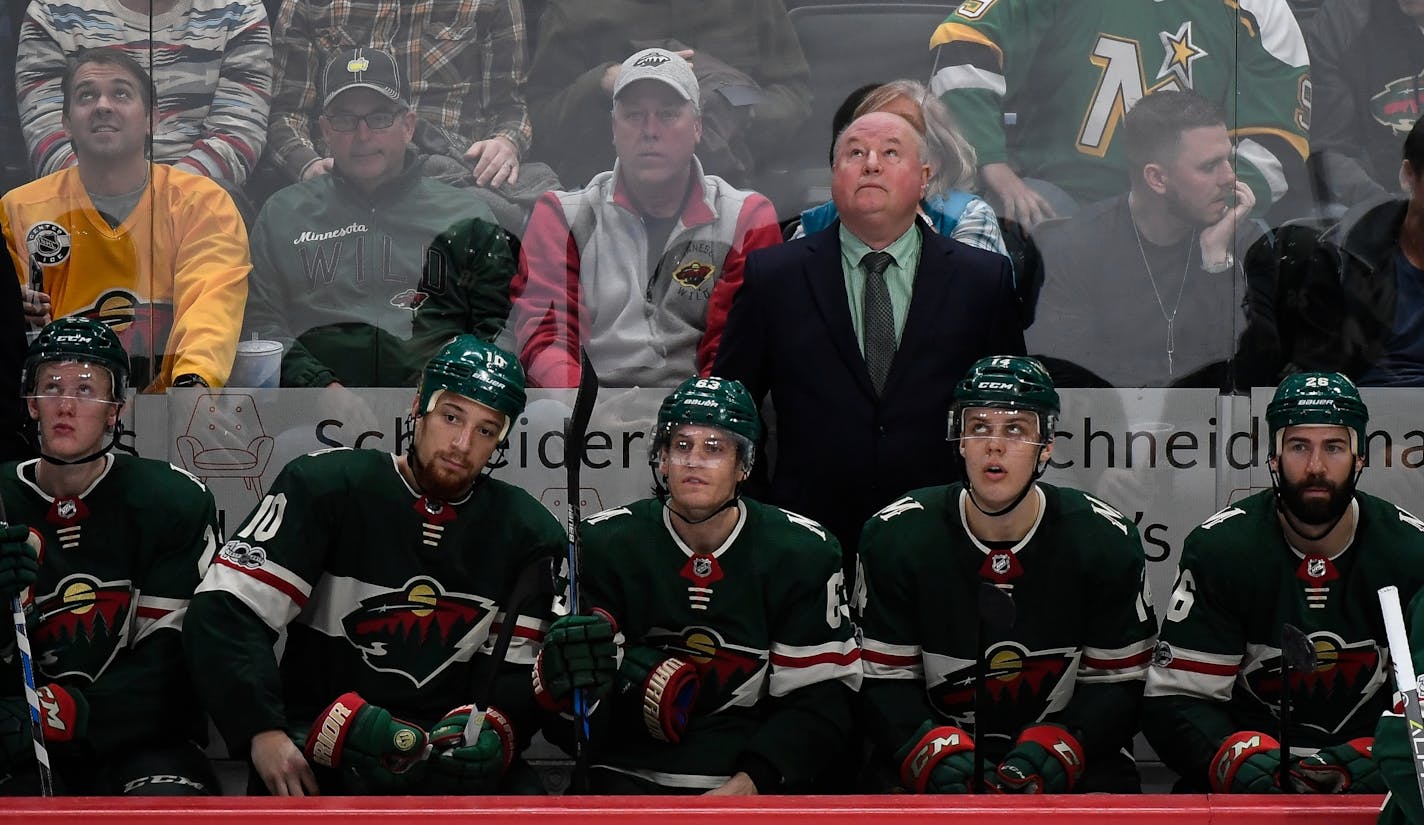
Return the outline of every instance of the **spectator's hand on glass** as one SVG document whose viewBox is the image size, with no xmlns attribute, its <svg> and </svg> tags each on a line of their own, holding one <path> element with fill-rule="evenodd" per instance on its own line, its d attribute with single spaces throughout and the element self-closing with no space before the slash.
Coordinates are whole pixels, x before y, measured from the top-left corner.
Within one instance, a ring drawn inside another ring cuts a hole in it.
<svg viewBox="0 0 1424 825">
<path fill-rule="evenodd" d="M 465 153 L 465 158 L 474 164 L 473 176 L 478 185 L 490 188 L 497 188 L 506 184 L 515 184 L 518 180 L 519 164 L 518 151 L 512 141 L 502 135 L 484 140 L 474 142 Z"/>
<path fill-rule="evenodd" d="M 999 215 L 1017 222 L 1027 229 L 1031 229 L 1042 221 L 1057 216 L 1045 198 L 1030 188 L 1006 163 L 991 163 L 983 166 L 980 171 L 983 182 L 997 197 L 1002 206 Z"/>
<path fill-rule="evenodd" d="M 32 325 L 41 327 L 51 322 L 51 303 L 50 296 L 43 292 L 27 286 L 21 288 L 24 314 L 27 322 Z"/>
<path fill-rule="evenodd" d="M 1233 183 L 1234 205 L 1230 200 L 1226 203 L 1222 216 L 1217 222 L 1202 230 L 1200 237 L 1200 246 L 1203 265 L 1208 267 L 1230 259 L 1238 226 L 1250 213 L 1256 202 L 1255 195 L 1247 184 L 1238 179 Z"/>
<path fill-rule="evenodd" d="M 328 157 L 318 159 L 307 165 L 302 171 L 301 180 L 305 181 L 313 178 L 317 176 L 329 173 L 333 167 L 334 162 L 333 158 Z"/>
</svg>

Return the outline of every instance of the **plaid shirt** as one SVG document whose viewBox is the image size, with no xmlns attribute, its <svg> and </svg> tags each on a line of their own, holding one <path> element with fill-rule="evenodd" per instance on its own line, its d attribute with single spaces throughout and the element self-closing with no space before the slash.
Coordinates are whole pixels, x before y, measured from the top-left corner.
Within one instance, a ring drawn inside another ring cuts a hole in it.
<svg viewBox="0 0 1424 825">
<path fill-rule="evenodd" d="M 285 0 L 274 31 L 276 96 L 273 100 L 269 131 L 269 147 L 275 162 L 296 180 L 308 164 L 327 154 L 313 121 L 320 113 L 320 76 L 329 55 L 341 48 L 359 45 L 389 49 L 403 65 L 414 109 L 422 120 L 445 135 L 452 146 L 467 147 L 475 141 L 502 135 L 512 141 L 521 155 L 528 150 L 531 132 L 522 90 L 526 73 L 526 35 L 521 0 Z"/>
</svg>

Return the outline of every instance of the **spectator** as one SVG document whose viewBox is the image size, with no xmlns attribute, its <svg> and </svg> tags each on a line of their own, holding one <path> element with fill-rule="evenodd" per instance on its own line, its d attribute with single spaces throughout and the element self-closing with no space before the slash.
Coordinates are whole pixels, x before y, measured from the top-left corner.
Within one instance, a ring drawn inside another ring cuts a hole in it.
<svg viewBox="0 0 1424 825">
<path fill-rule="evenodd" d="M 1391 705 L 1386 641 L 1374 594 L 1383 585 L 1396 585 L 1406 602 L 1424 582 L 1424 522 L 1394 504 L 1355 489 L 1366 462 L 1368 412 L 1353 384 L 1336 373 L 1296 373 L 1283 380 L 1266 410 L 1272 489 L 1245 498 L 1210 517 L 1188 535 L 1145 689 L 1143 731 L 1162 761 L 1179 775 L 1182 792 L 1280 793 L 1287 782 L 1295 792 L 1381 794 L 1386 788 L 1369 751 L 1377 719 Z M 1320 672 L 1302 672 L 1298 659 L 1319 657 Z M 1297 671 L 1286 681 L 1283 667 L 1295 658 Z M 1286 702 L 1291 726 L 1283 729 Z"/>
<path fill-rule="evenodd" d="M 331 172 L 285 188 L 267 201 L 252 231 L 252 274 L 244 332 L 284 344 L 281 386 L 411 386 L 423 360 L 435 352 L 409 353 L 414 312 L 435 290 L 454 289 L 455 272 L 438 271 L 427 285 L 421 283 L 421 270 L 429 259 L 427 246 L 454 222 L 470 221 L 465 242 L 482 264 L 476 279 L 459 287 L 498 297 L 492 310 L 501 322 L 508 313 L 508 287 L 515 266 L 507 244 L 488 207 L 468 192 L 421 176 L 422 165 L 409 143 L 416 121 L 393 54 L 378 49 L 357 47 L 335 53 L 324 69 L 321 132 L 334 160 Z M 429 332 L 440 344 L 462 329 Z"/>
<path fill-rule="evenodd" d="M 459 336 L 440 349 L 425 367 L 411 409 L 414 441 L 399 456 L 373 450 L 327 450 L 292 460 L 220 552 L 191 602 L 183 642 L 195 670 L 197 688 L 232 753 L 251 755 L 250 791 L 283 796 L 358 794 L 478 795 L 529 787 L 532 777 L 517 757 L 541 723 L 530 676 L 548 616 L 548 603 L 524 617 L 510 600 L 516 583 L 530 566 L 547 581 L 550 557 L 562 556 L 567 536 L 546 508 L 521 489 L 487 476 L 487 466 L 525 406 L 523 374 L 512 356 L 471 336 Z M 486 716 L 469 743 L 462 738 L 475 701 Z M 509 630 L 503 659 L 497 659 L 497 627 Z M 287 643 L 279 665 L 272 646 L 284 629 Z"/>
<path fill-rule="evenodd" d="M 1276 249 L 1281 270 L 1285 340 L 1297 365 L 1306 368 L 1335 367 L 1366 386 L 1424 386 L 1424 129 L 1417 121 L 1406 136 L 1398 178 L 1408 197 L 1359 204 L 1317 238 L 1312 230 L 1292 234 L 1292 238 L 1304 234 L 1303 253 L 1287 242 L 1277 242 Z"/>
<path fill-rule="evenodd" d="M 23 299 L 13 261 L 8 254 L 0 256 L 0 330 L 5 330 L 0 335 L 0 379 L 18 385 L 27 348 L 25 331 L 27 327 L 23 312 Z M 33 457 L 35 451 L 29 443 L 30 419 L 23 398 L 7 396 L 0 400 L 0 461 L 12 461 Z"/>
<path fill-rule="evenodd" d="M 692 373 L 707 374 L 718 348 L 726 315 L 741 281 L 746 254 L 781 241 L 772 204 L 758 193 L 735 189 L 719 177 L 706 175 L 695 153 L 703 136 L 698 82 L 686 60 L 669 50 L 654 48 L 637 52 L 623 62 L 614 91 L 612 130 L 618 157 L 612 170 L 596 176 L 585 189 L 547 194 L 537 203 L 524 238 L 510 325 L 534 387 L 571 387 L 579 383 L 579 348 L 585 346 L 604 386 L 673 386 Z"/>
<path fill-rule="evenodd" d="M 995 212 L 985 201 L 972 193 L 975 168 L 974 151 L 959 133 L 944 103 L 931 96 L 923 84 L 913 80 L 896 80 L 872 89 L 855 108 L 851 118 L 877 111 L 886 111 L 906 117 L 927 140 L 931 175 L 926 197 L 921 202 L 919 214 L 938 232 L 961 242 L 1008 256 Z M 837 218 L 834 202 L 828 203 L 803 211 L 797 237 L 818 231 L 830 225 Z"/>
<path fill-rule="evenodd" d="M 1125 153 L 1113 138 L 1125 111 L 1147 94 L 1163 90 L 1191 89 L 1229 110 L 1228 130 L 1236 144 L 1236 160 L 1262 211 L 1303 180 L 1310 107 L 1305 42 L 1285 0 L 1259 0 L 1231 13 L 1214 0 L 1175 0 L 1133 5 L 1130 9 L 1109 0 L 1002 0 L 961 4 L 935 32 L 929 46 L 940 49 L 932 90 L 943 98 L 976 151 L 981 175 L 999 215 L 1028 226 L 1124 191 Z"/>
<path fill-rule="evenodd" d="M 335 159 L 313 123 L 322 111 L 318 74 L 333 52 L 359 46 L 379 48 L 393 54 L 409 86 L 412 108 L 417 117 L 416 141 L 422 152 L 448 156 L 473 169 L 473 183 L 492 189 L 515 184 L 521 178 L 521 159 L 528 151 L 531 134 L 522 88 L 525 75 L 525 24 L 520 0 L 472 0 L 466 3 L 429 0 L 291 0 L 282 4 L 275 35 L 275 94 L 269 132 L 271 157 L 287 181 L 303 181 L 330 171 Z M 461 168 L 461 177 L 469 178 L 469 169 Z"/>
<path fill-rule="evenodd" d="M 1362 0 L 1358 2 L 1322 4 L 1311 28 L 1309 39 L 1313 104 L 1310 161 L 1323 200 L 1348 206 L 1398 192 L 1398 141 L 1412 129 L 1424 100 L 1418 77 L 1424 72 L 1424 0 Z"/>
<path fill-rule="evenodd" d="M 543 17 L 529 77 L 529 94 L 536 133 L 536 155 L 548 161 L 567 185 L 579 186 L 613 162 L 602 127 L 628 53 L 655 45 L 678 53 L 692 64 L 701 85 L 699 98 L 693 101 L 703 115 L 705 134 L 701 155 L 708 171 L 742 187 L 759 162 L 786 150 L 786 143 L 810 114 L 809 71 L 782 0 L 550 0 Z"/>
<path fill-rule="evenodd" d="M 0 154 L 0 194 L 31 179 L 23 153 L 17 148 L 23 145 L 23 138 L 19 125 L 19 118 L 13 84 L 0 81 L 0 144 L 7 148 Z M 14 77 L 17 28 L 12 20 L 9 3 L 0 3 L 0 78 L 10 78 Z"/>
<path fill-rule="evenodd" d="M 74 56 L 61 79 L 64 130 L 71 135 L 78 163 L 8 193 L 0 202 L 0 216 L 10 255 L 25 287 L 26 318 L 33 325 L 47 323 L 51 316 L 84 315 L 113 325 L 130 355 L 133 384 L 151 391 L 196 384 L 220 388 L 227 380 L 235 351 L 250 267 L 246 231 L 231 198 L 212 180 L 169 166 L 150 163 L 145 156 L 153 103 L 148 72 L 122 49 L 87 49 Z"/>
<path fill-rule="evenodd" d="M 979 360 L 956 386 L 950 416 L 950 440 L 966 463 L 966 482 L 917 490 L 887 506 L 865 524 L 862 549 L 863 586 L 857 590 L 866 677 L 861 693 L 867 732 L 881 751 L 877 764 L 896 770 L 899 787 L 923 793 L 962 793 L 987 786 L 1004 793 L 1135 792 L 1141 785 L 1129 752 L 1156 630 L 1141 539 L 1132 521 L 1106 503 L 1079 490 L 1038 482 L 1052 455 L 1060 402 L 1052 381 L 1040 363 L 1023 357 L 992 356 Z M 998 588 L 1009 615 L 979 633 L 986 588 Z M 976 755 L 985 761 L 986 775 L 977 781 L 972 770 Z"/>
<path fill-rule="evenodd" d="M 246 181 L 266 143 L 267 118 L 271 95 L 271 34 L 264 6 L 257 0 L 33 0 L 20 30 L 16 78 L 22 122 L 32 167 L 42 177 L 77 163 L 72 137 L 62 122 L 60 83 L 68 58 L 86 48 L 119 47 L 140 62 L 154 68 L 157 119 L 153 127 L 152 160 L 225 183 L 233 192 Z"/>
<path fill-rule="evenodd" d="M 855 120 L 837 140 L 831 190 L 841 220 L 823 231 L 749 256 L 745 283 L 731 311 L 713 373 L 743 381 L 759 404 L 769 393 L 777 420 L 776 460 L 766 500 L 824 523 L 840 540 L 848 575 L 853 569 L 860 528 L 874 512 L 911 489 L 955 480 L 954 453 L 942 438 L 954 382 L 983 353 L 1023 354 L 1021 321 L 1008 259 L 936 234 L 915 217 L 930 176 L 924 140 L 904 118 L 881 111 Z"/>
<path fill-rule="evenodd" d="M 1224 114 L 1215 104 L 1191 92 L 1163 92 L 1141 99 L 1123 121 L 1120 137 L 1131 173 L 1131 192 L 1087 207 L 1071 218 L 1042 224 L 1035 236 L 1047 268 L 1036 321 L 1026 334 L 1029 351 L 1050 358 L 1057 383 L 1066 386 L 1160 387 L 1175 386 L 1245 387 L 1272 383 L 1280 367 L 1272 322 L 1270 287 L 1248 280 L 1240 260 L 1260 231 L 1246 217 L 1255 202 L 1251 189 L 1234 174 Z"/>
<path fill-rule="evenodd" d="M 47 325 L 28 350 L 20 391 L 39 426 L 41 458 L 3 467 L 0 484 L 9 522 L 0 528 L 0 599 L 26 598 L 35 679 L 43 707 L 43 732 L 59 793 L 77 795 L 192 796 L 221 794 L 202 746 L 208 729 L 181 651 L 181 630 L 190 597 L 217 550 L 218 514 L 212 494 L 192 476 L 161 461 L 113 453 L 119 417 L 126 398 L 128 357 L 109 326 L 86 318 L 64 318 Z M 19 674 L 11 667 L 0 689 L 4 736 L 0 738 L 0 795 L 38 795 L 40 788 L 29 727 L 31 718 Z"/>
<path fill-rule="evenodd" d="M 859 652 L 846 602 L 837 541 L 813 520 L 742 497 L 741 488 L 753 466 L 760 427 L 756 406 L 740 383 L 710 377 L 688 379 L 662 402 L 649 447 L 655 496 L 595 515 L 584 522 L 580 600 L 587 614 L 560 618 L 552 624 L 537 666 L 536 695 L 547 708 L 569 707 L 573 686 L 590 686 L 589 699 L 599 698 L 590 739 L 591 784 L 597 793 L 746 795 L 807 792 L 852 749 L 854 725 L 850 698 L 862 679 Z"/>
</svg>

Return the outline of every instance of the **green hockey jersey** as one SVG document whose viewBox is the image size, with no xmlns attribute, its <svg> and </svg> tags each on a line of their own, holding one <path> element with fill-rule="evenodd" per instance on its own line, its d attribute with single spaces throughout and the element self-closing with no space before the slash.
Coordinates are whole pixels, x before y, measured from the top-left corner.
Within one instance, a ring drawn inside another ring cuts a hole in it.
<svg viewBox="0 0 1424 825">
<path fill-rule="evenodd" d="M 1126 152 L 1114 137 L 1126 111 L 1144 95 L 1163 89 L 1191 89 L 1223 106 L 1237 149 L 1237 173 L 1255 192 L 1259 211 L 1277 200 L 1303 170 L 1309 126 L 1310 99 L 1305 42 L 1286 0 L 1158 0 L 1149 3 L 1114 0 L 967 0 L 933 34 L 930 48 L 939 48 L 931 89 L 947 103 L 967 140 L 976 148 L 978 164 L 1009 163 L 1022 176 L 1049 180 L 1085 204 L 1127 191 Z M 1017 122 L 1005 135 L 1005 113 L 1014 113 Z"/>
<path fill-rule="evenodd" d="M 927 720 L 963 727 L 992 761 L 998 761 L 1025 727 L 1045 721 L 1065 725 L 1084 746 L 1086 771 L 1130 742 L 1156 628 L 1139 534 L 1133 523 L 1107 504 L 1080 491 L 1039 482 L 1037 495 L 1041 504 L 1039 519 L 1021 541 L 986 544 L 968 531 L 964 508 L 973 506 L 962 484 L 919 489 L 887 506 L 865 523 L 861 545 L 861 572 L 855 600 L 861 616 L 864 680 L 861 693 L 870 734 L 879 751 L 893 754 Z M 1013 625 L 985 638 L 986 700 L 982 719 L 974 719 L 975 670 L 979 617 L 979 587 L 987 581 L 1013 596 Z"/>
<path fill-rule="evenodd" d="M 701 690 L 680 744 L 658 742 L 645 731 L 640 710 L 622 702 L 604 700 L 591 748 L 591 765 L 635 776 L 673 792 L 715 788 L 729 778 L 743 754 L 753 754 L 772 763 L 790 789 L 804 788 L 850 743 L 850 691 L 859 686 L 860 660 L 843 588 L 839 544 L 827 530 L 811 519 L 743 498 L 735 529 L 721 547 L 707 554 L 693 552 L 677 535 L 660 500 L 647 499 L 593 515 L 584 521 L 581 593 L 584 609 L 601 608 L 614 617 L 626 644 L 653 646 L 692 663 L 699 673 Z"/>
<path fill-rule="evenodd" d="M 37 459 L 0 468 L 0 490 L 10 523 L 28 525 L 41 535 L 39 579 L 26 594 L 36 684 L 55 682 L 83 695 L 90 707 L 86 746 L 101 759 L 118 757 L 135 748 L 205 740 L 206 726 L 182 652 L 181 632 L 191 597 L 219 544 L 214 498 L 196 478 L 163 462 L 110 453 L 98 478 L 78 496 L 55 498 L 42 491 L 36 480 Z M 15 657 L 9 657 L 13 674 L 5 673 L 0 693 L 19 696 L 22 683 Z"/>
<path fill-rule="evenodd" d="M 1389 701 L 1386 646 L 1376 589 L 1393 583 L 1408 600 L 1424 581 L 1424 522 L 1386 500 L 1356 492 L 1357 524 L 1349 546 L 1333 559 L 1302 553 L 1287 542 L 1279 522 L 1274 491 L 1263 491 L 1222 510 L 1191 531 L 1185 542 L 1178 575 L 1148 679 L 1144 704 L 1143 730 L 1163 761 L 1193 787 L 1208 787 L 1208 766 L 1225 737 L 1248 729 L 1279 737 L 1279 710 L 1282 697 L 1281 627 L 1288 622 L 1309 635 L 1320 663 L 1315 672 L 1291 674 L 1291 743 L 1307 751 L 1369 735 Z"/>
<path fill-rule="evenodd" d="M 305 733 L 320 711 L 343 692 L 352 691 L 399 717 L 426 728 L 453 708 L 471 701 L 489 667 L 494 641 L 505 619 L 502 602 L 520 571 L 532 562 L 563 553 L 567 536 L 547 509 L 521 489 L 484 477 L 463 500 L 444 503 L 413 492 L 399 473 L 394 455 L 379 451 L 338 449 L 298 457 L 285 467 L 263 499 L 222 548 L 195 595 L 185 636 L 204 698 L 231 749 L 244 753 L 252 734 L 277 728 Z M 533 704 L 530 671 L 548 617 L 548 602 L 520 615 L 492 703 L 512 719 L 521 742 L 531 737 L 539 720 Z M 288 633 L 279 673 L 271 646 L 283 627 Z"/>
</svg>

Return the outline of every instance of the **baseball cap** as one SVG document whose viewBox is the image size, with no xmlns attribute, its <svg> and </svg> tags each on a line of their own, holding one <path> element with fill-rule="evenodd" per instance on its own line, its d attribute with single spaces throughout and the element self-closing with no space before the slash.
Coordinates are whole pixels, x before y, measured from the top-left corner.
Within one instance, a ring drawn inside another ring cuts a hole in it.
<svg viewBox="0 0 1424 825">
<path fill-rule="evenodd" d="M 342 92 L 355 88 L 368 88 L 391 100 L 405 102 L 405 88 L 402 82 L 400 70 L 393 55 L 381 49 L 357 46 L 345 48 L 336 53 L 328 62 L 323 76 L 325 95 L 323 99 L 323 108 L 327 107 Z"/>
<path fill-rule="evenodd" d="M 623 62 L 613 95 L 616 99 L 624 88 L 637 81 L 648 79 L 659 81 L 671 87 L 684 99 L 696 103 L 699 99 L 699 84 L 691 67 L 685 59 L 675 53 L 663 48 L 649 48 L 636 53 Z"/>
</svg>

